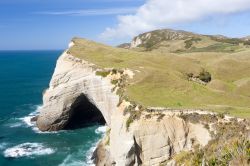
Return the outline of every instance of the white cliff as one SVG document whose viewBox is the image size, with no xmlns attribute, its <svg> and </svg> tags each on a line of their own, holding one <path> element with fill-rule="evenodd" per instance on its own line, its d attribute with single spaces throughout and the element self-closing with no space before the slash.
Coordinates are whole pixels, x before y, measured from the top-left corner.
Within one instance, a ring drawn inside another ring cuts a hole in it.
<svg viewBox="0 0 250 166">
<path fill-rule="evenodd" d="M 109 136 L 109 145 L 106 145 L 109 152 L 110 158 L 109 163 L 114 163 L 118 166 L 133 165 L 156 166 L 169 160 L 176 154 L 184 150 L 191 150 L 193 146 L 198 145 L 205 146 L 211 138 L 209 131 L 201 124 L 194 124 L 187 122 L 177 116 L 181 112 L 168 112 L 164 113 L 164 117 L 159 120 L 157 115 L 152 115 L 152 117 L 148 118 L 144 115 L 138 120 L 135 120 L 127 130 L 126 123 L 127 117 L 124 117 L 121 111 L 117 111 L 112 115 L 111 122 L 111 128 Z M 103 162 L 102 164 L 97 164 L 104 166 Z"/>
<path fill-rule="evenodd" d="M 50 131 L 64 129 L 70 122 L 75 110 L 81 105 L 84 109 L 80 110 L 87 113 L 80 117 L 87 121 L 91 118 L 95 120 L 95 117 L 87 116 L 93 111 L 97 111 L 90 108 L 84 108 L 85 102 L 90 102 L 104 118 L 107 125 L 110 129 L 105 138 L 100 142 L 94 155 L 96 165 L 106 165 L 127 166 L 139 165 L 152 166 L 161 164 L 171 159 L 177 153 L 183 150 L 191 150 L 194 145 L 199 144 L 204 147 L 211 138 L 208 130 L 204 128 L 202 124 L 193 124 L 185 121 L 177 116 L 180 112 L 175 113 L 166 111 L 160 121 L 155 114 L 151 118 L 147 118 L 146 114 L 143 114 L 141 118 L 133 122 L 129 128 L 126 126 L 128 115 L 124 115 L 124 109 L 130 104 L 123 101 L 119 107 L 119 96 L 111 90 L 115 87 L 111 82 L 111 77 L 102 77 L 96 75 L 97 67 L 93 64 L 77 58 L 69 54 L 65 51 L 59 58 L 49 87 L 45 92 L 43 98 L 43 106 L 37 120 L 37 125 L 41 131 Z M 132 73 L 127 71 L 128 75 L 132 77 Z M 99 116 L 97 113 L 92 116 Z"/>
<path fill-rule="evenodd" d="M 50 84 L 49 89 L 46 90 L 43 97 L 43 106 L 40 114 L 37 121 L 37 124 L 40 130 L 44 131 L 47 130 L 51 131 L 54 130 L 59 130 L 64 128 L 71 115 L 72 111 L 72 105 L 76 100 L 79 96 L 83 95 L 94 105 L 100 110 L 107 124 L 110 125 L 111 121 L 111 114 L 116 111 L 117 107 L 116 106 L 119 100 L 118 96 L 111 92 L 113 85 L 109 82 L 111 81 L 100 76 L 96 76 L 95 72 L 94 65 L 74 57 L 64 52 L 59 58 L 52 78 Z"/>
</svg>

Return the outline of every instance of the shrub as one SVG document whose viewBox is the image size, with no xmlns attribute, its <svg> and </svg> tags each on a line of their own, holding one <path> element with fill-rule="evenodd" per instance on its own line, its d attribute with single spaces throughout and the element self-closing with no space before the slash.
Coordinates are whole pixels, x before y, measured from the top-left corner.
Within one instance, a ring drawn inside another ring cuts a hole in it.
<svg viewBox="0 0 250 166">
<path fill-rule="evenodd" d="M 115 85 L 120 81 L 118 80 L 112 80 L 111 83 Z"/>
<path fill-rule="evenodd" d="M 96 71 L 96 75 L 104 77 L 108 77 L 106 76 L 110 74 L 110 72 L 108 71 Z"/>
<path fill-rule="evenodd" d="M 193 78 L 194 76 L 194 74 L 192 73 L 188 73 L 185 75 L 189 78 Z"/>
<path fill-rule="evenodd" d="M 181 107 L 183 105 L 179 102 L 177 102 L 177 106 Z"/>
<path fill-rule="evenodd" d="M 145 117 L 146 119 L 150 119 L 151 118 L 151 114 L 147 114 Z"/>
<path fill-rule="evenodd" d="M 130 126 L 133 121 L 133 119 L 131 115 L 127 120 L 126 123 L 126 128 L 128 132 Z"/>
<path fill-rule="evenodd" d="M 165 114 L 159 114 L 157 120 L 159 122 L 164 118 Z"/>
<path fill-rule="evenodd" d="M 204 126 L 208 131 L 210 128 L 209 124 L 204 124 Z"/>
<path fill-rule="evenodd" d="M 200 71 L 199 78 L 200 80 L 207 83 L 211 81 L 212 78 L 210 73 L 206 71 L 203 69 L 201 73 Z"/>
<path fill-rule="evenodd" d="M 199 38 L 191 38 L 193 39 L 186 40 L 185 43 L 185 48 L 188 49 L 192 47 L 193 43 L 193 42 L 197 42 L 202 40 Z"/>
<path fill-rule="evenodd" d="M 120 96 L 118 103 L 117 102 L 117 107 L 119 107 L 122 103 L 123 102 Z"/>
<path fill-rule="evenodd" d="M 141 111 L 134 111 L 133 106 L 131 110 L 126 110 L 130 113 L 129 117 L 126 122 L 126 128 L 128 132 L 129 126 L 130 128 L 131 122 L 132 124 L 134 120 L 139 120 L 141 116 Z"/>
</svg>

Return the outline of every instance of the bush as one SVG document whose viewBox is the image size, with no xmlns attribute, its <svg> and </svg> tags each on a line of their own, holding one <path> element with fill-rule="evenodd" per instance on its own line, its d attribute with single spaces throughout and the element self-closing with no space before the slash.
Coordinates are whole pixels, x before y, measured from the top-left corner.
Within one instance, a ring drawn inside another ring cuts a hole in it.
<svg viewBox="0 0 250 166">
<path fill-rule="evenodd" d="M 212 78 L 210 73 L 206 71 L 205 72 L 204 68 L 202 72 L 200 72 L 199 77 L 200 80 L 207 83 L 210 82 Z"/>
<path fill-rule="evenodd" d="M 127 131 L 128 131 L 131 124 L 132 122 L 133 124 L 133 118 L 131 116 L 127 119 L 126 123 L 126 127 Z"/>
<path fill-rule="evenodd" d="M 185 48 L 188 49 L 192 47 L 193 43 L 193 42 L 197 42 L 202 40 L 199 38 L 191 38 L 193 39 L 186 40 L 185 43 Z"/>
<path fill-rule="evenodd" d="M 134 111 L 133 105 L 132 107 L 128 107 L 132 110 L 127 110 L 127 113 L 128 111 L 130 115 L 129 116 L 129 117 L 126 122 L 126 128 L 128 132 L 130 126 L 133 122 L 135 120 L 139 120 L 141 116 L 141 111 Z"/>
<path fill-rule="evenodd" d="M 120 80 L 112 80 L 111 83 L 112 84 L 116 85 L 119 81 Z"/>
<path fill-rule="evenodd" d="M 96 75 L 104 77 L 106 77 L 111 73 L 108 71 L 96 71 Z"/>
<path fill-rule="evenodd" d="M 194 74 L 192 73 L 187 73 L 186 75 L 188 78 L 189 79 L 194 77 Z"/>
</svg>

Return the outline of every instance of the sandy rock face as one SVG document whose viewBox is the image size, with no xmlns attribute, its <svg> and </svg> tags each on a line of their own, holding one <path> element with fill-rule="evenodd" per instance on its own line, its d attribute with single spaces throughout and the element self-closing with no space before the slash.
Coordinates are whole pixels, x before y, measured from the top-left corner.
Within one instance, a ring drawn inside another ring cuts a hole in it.
<svg viewBox="0 0 250 166">
<path fill-rule="evenodd" d="M 71 116 L 74 105 L 79 96 L 85 96 L 86 100 L 91 103 L 99 109 L 105 120 L 109 126 L 111 122 L 110 119 L 111 115 L 117 108 L 118 98 L 115 94 L 111 92 L 113 86 L 108 79 L 103 78 L 100 76 L 96 76 L 95 71 L 93 68 L 93 64 L 90 64 L 68 54 L 65 51 L 58 60 L 53 76 L 51 80 L 49 89 L 47 89 L 43 97 L 43 106 L 41 110 L 40 114 L 37 120 L 37 125 L 40 130 L 45 131 L 50 131 L 63 129 L 67 124 Z"/>
<path fill-rule="evenodd" d="M 138 37 L 132 41 L 130 47 L 131 48 L 135 48 L 141 44 L 142 44 L 142 40 Z"/>
<path fill-rule="evenodd" d="M 205 146 L 211 138 L 208 130 L 204 128 L 204 126 L 200 124 L 194 124 L 186 122 L 182 119 L 177 116 L 169 115 L 166 114 L 164 118 L 160 120 L 153 117 L 149 119 L 142 118 L 138 121 L 134 121 L 127 131 L 126 124 L 126 118 L 122 114 L 122 112 L 118 111 L 112 114 L 112 120 L 110 136 L 110 145 L 106 146 L 109 151 L 110 158 L 109 163 L 114 163 L 118 166 L 125 166 L 129 165 L 134 166 L 138 165 L 149 166 L 157 166 L 160 164 L 170 160 L 174 155 L 184 150 L 191 150 L 194 145 L 200 144 L 201 146 Z M 106 162 L 100 162 L 96 165 L 104 166 Z M 174 165 L 174 160 L 173 163 L 168 163 L 168 165 Z M 103 160 L 107 159 L 105 156 Z M 98 159 L 102 161 L 101 158 Z"/>
<path fill-rule="evenodd" d="M 157 166 L 162 163 L 171 159 L 173 155 L 183 150 L 191 150 L 194 144 L 206 145 L 211 138 L 207 129 L 200 124 L 194 124 L 187 122 L 180 118 L 174 113 L 168 111 L 164 111 L 164 117 L 160 120 L 154 116 L 147 118 L 143 115 L 139 120 L 135 120 L 128 128 L 126 123 L 129 115 L 124 115 L 124 109 L 131 104 L 124 100 L 118 108 L 119 98 L 111 89 L 115 86 L 110 83 L 114 76 L 120 75 L 108 76 L 104 78 L 96 75 L 96 71 L 94 65 L 70 55 L 65 52 L 59 57 L 49 88 L 45 92 L 43 98 L 43 106 L 37 120 L 37 126 L 42 131 L 51 131 L 63 129 L 69 124 L 75 111 L 81 107 L 81 111 L 87 112 L 78 118 L 90 121 L 97 121 L 100 115 L 104 118 L 110 129 L 108 133 L 99 144 L 93 156 L 94 162 L 99 166 L 107 166 L 111 165 L 122 166 L 133 166 L 137 165 L 150 166 Z M 130 70 L 125 71 L 130 78 L 134 77 Z M 95 110 L 99 111 L 99 115 L 96 114 Z"/>
</svg>

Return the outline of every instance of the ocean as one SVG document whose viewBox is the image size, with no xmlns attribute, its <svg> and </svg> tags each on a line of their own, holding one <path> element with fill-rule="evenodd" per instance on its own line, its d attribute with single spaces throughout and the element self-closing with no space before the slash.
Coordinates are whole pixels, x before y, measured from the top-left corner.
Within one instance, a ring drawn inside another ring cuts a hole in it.
<svg viewBox="0 0 250 166">
<path fill-rule="evenodd" d="M 69 166 L 92 165 L 90 158 L 95 146 L 100 138 L 102 137 L 104 127 L 95 125 L 90 127 L 74 130 L 62 131 L 49 133 L 49 132 L 42 133 L 36 128 L 35 124 L 30 123 L 30 119 L 37 114 L 42 103 L 42 91 L 47 88 L 57 60 L 62 51 L 0 51 L 0 166 Z"/>
</svg>

